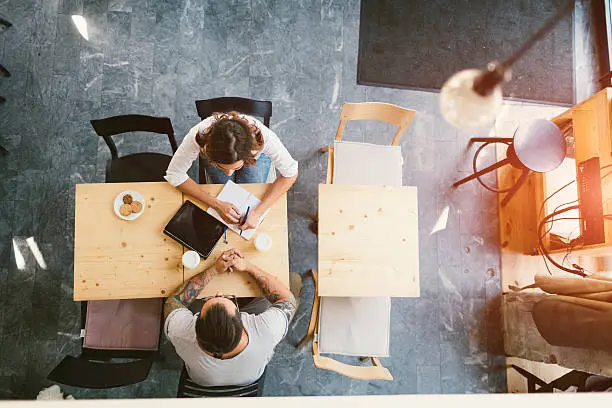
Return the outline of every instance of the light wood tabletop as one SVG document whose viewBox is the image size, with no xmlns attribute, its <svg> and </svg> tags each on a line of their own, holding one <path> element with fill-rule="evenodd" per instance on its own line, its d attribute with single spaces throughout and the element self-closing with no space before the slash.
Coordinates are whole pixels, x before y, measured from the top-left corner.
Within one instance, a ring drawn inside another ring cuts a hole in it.
<svg viewBox="0 0 612 408">
<path fill-rule="evenodd" d="M 403 297 L 419 297 L 418 204 L 416 187 L 406 186 L 366 186 L 331 184 L 320 184 L 319 189 L 318 257 L 319 267 L 319 296 L 363 297 L 378 296 Z"/>
<path fill-rule="evenodd" d="M 181 206 L 183 194 L 163 181 L 155 183 L 110 183 L 76 184 L 75 205 L 74 276 L 74 300 L 91 300 L 165 297 L 183 283 L 183 267 L 181 261 L 183 246 L 163 234 L 163 228 Z M 134 190 L 140 193 L 145 201 L 144 212 L 137 219 L 130 221 L 123 220 L 116 216 L 113 209 L 113 203 L 116 196 L 125 190 Z"/>
<path fill-rule="evenodd" d="M 278 277 L 285 285 L 289 286 L 289 264 L 287 205 L 286 194 L 283 194 L 272 207 L 257 230 L 254 236 L 249 240 L 244 239 L 230 229 L 227 230 L 227 236 L 228 244 L 224 244 L 223 237 L 219 242 L 207 260 L 202 260 L 198 267 L 192 269 L 184 268 L 185 279 L 189 279 L 211 265 L 223 251 L 232 248 L 237 248 L 243 251 L 249 261 L 263 270 Z M 236 272 L 231 274 L 216 276 L 204 289 L 198 297 L 212 296 L 218 293 L 241 297 L 262 296 L 260 289 L 252 279 L 246 274 Z M 273 243 L 271 249 L 262 253 L 254 248 L 254 241 L 260 232 L 268 234 L 272 239 Z M 261 200 L 267 184 L 239 184 Z M 200 185 L 211 195 L 216 196 L 221 190 L 224 185 L 216 184 L 210 185 Z M 186 200 L 192 201 L 202 208 L 207 209 L 206 205 L 198 200 L 185 196 Z"/>
<path fill-rule="evenodd" d="M 190 200 L 206 210 L 204 203 L 183 194 L 165 182 L 150 183 L 101 183 L 76 185 L 75 210 L 74 300 L 93 300 L 165 297 L 174 292 L 187 280 L 201 272 L 216 260 L 221 252 L 232 247 L 241 249 L 252 263 L 277 277 L 289 286 L 288 231 L 286 193 L 275 203 L 251 240 L 247 241 L 228 229 L 227 234 L 228 244 L 220 240 L 207 260 L 202 260 L 196 269 L 183 268 L 181 256 L 187 249 L 163 233 L 164 227 L 181 206 L 184 200 Z M 233 294 L 239 297 L 260 296 L 261 292 L 255 283 L 247 275 L 237 273 L 215 277 L 199 296 L 204 297 L 218 293 Z M 145 198 L 145 210 L 140 217 L 132 221 L 126 221 L 117 217 L 113 210 L 113 201 L 118 194 L 127 190 L 135 190 Z M 260 232 L 266 232 L 273 240 L 272 248 L 266 252 L 258 252 L 254 246 L 254 240 Z M 267 185 L 263 184 L 240 184 L 258 197 L 262 197 Z M 200 185 L 209 193 L 216 196 L 224 185 Z"/>
</svg>

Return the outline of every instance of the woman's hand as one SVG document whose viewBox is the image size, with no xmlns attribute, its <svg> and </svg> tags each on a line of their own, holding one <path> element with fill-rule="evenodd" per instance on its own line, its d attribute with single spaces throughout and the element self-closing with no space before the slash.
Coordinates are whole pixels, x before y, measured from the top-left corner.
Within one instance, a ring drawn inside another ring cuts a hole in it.
<svg viewBox="0 0 612 408">
<path fill-rule="evenodd" d="M 236 224 L 240 222 L 240 217 L 241 215 L 237 207 L 232 204 L 228 202 L 219 201 L 213 207 L 227 223 Z"/>
<path fill-rule="evenodd" d="M 252 209 L 254 210 L 249 211 L 247 218 L 242 224 L 237 227 L 241 230 L 245 230 L 255 228 L 259 225 L 262 215 L 257 209 Z"/>
</svg>

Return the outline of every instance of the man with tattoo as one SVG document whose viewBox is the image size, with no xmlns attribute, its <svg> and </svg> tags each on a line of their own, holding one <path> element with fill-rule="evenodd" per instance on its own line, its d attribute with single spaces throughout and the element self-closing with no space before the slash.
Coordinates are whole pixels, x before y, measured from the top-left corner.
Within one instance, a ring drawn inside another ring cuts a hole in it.
<svg viewBox="0 0 612 408">
<path fill-rule="evenodd" d="M 204 386 L 247 385 L 257 380 L 262 374 L 273 353 L 275 346 L 285 337 L 290 322 L 296 310 L 296 299 L 290 290 L 279 279 L 249 263 L 239 249 L 230 249 L 222 254 L 213 266 L 190 279 L 179 293 L 167 299 L 164 306 L 164 331 L 185 363 L 190 378 L 195 382 Z M 238 305 L 231 298 L 219 295 L 205 299 L 199 313 L 194 315 L 188 308 L 196 299 L 201 290 L 217 275 L 237 272 L 248 273 L 260 288 L 266 298 L 256 298 L 239 312 Z"/>
</svg>

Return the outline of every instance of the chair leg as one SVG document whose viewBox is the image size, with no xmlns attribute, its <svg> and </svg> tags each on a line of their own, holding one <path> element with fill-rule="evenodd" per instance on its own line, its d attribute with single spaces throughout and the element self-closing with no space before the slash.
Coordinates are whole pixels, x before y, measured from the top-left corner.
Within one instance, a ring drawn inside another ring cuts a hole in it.
<svg viewBox="0 0 612 408">
<path fill-rule="evenodd" d="M 452 187 L 457 187 L 467 182 L 475 179 L 482 175 L 483 175 L 503 166 L 510 163 L 509 159 L 506 158 L 502 160 L 479 171 L 474 173 L 469 176 L 454 183 Z"/>
<path fill-rule="evenodd" d="M 514 139 L 510 138 L 489 137 L 485 137 L 483 138 L 472 138 L 469 140 L 469 144 L 471 144 L 475 142 L 488 143 L 510 143 Z"/>
<path fill-rule="evenodd" d="M 3 66 L 0 63 L 0 77 L 10 77 L 11 75 L 9 71 Z"/>
<path fill-rule="evenodd" d="M 511 199 L 516 193 L 519 189 L 527 180 L 527 176 L 529 175 L 529 171 L 528 169 L 524 169 L 519 179 L 512 188 L 506 195 L 502 201 L 501 206 L 505 207 Z"/>
</svg>

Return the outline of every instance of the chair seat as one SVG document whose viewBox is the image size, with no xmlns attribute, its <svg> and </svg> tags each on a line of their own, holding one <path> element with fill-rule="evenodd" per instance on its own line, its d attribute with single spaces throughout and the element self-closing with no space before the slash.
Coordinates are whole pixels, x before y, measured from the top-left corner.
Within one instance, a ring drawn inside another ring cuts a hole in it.
<svg viewBox="0 0 612 408">
<path fill-rule="evenodd" d="M 110 183 L 123 182 L 150 182 L 165 181 L 164 177 L 167 169 L 172 157 L 170 156 L 158 153 L 139 153 L 125 156 L 114 160 L 110 160 L 107 164 L 106 182 Z"/>
<path fill-rule="evenodd" d="M 393 146 L 341 141 L 335 141 L 334 146 L 334 155 L 333 184 L 340 184 L 371 185 L 387 185 L 402 186 L 402 169 L 403 161 L 400 146 Z"/>
<path fill-rule="evenodd" d="M 145 359 L 120 363 L 108 363 L 91 361 L 82 356 L 76 358 L 68 355 L 60 363 L 47 377 L 49 380 L 71 386 L 97 389 L 124 386 L 137 383 L 146 379 L 153 361 L 150 359 Z"/>
<path fill-rule="evenodd" d="M 106 350 L 157 350 L 159 345 L 159 339 L 161 323 L 161 314 L 162 302 L 160 298 L 144 299 L 107 300 L 89 301 L 87 305 L 87 312 L 83 347 L 91 349 Z"/>
<path fill-rule="evenodd" d="M 214 397 L 254 397 L 261 396 L 262 392 L 262 386 L 265 376 L 265 371 L 259 379 L 250 384 L 242 386 L 202 386 L 192 381 L 189 376 L 185 366 L 183 365 L 177 393 L 177 398 L 191 398 Z"/>
<path fill-rule="evenodd" d="M 389 353 L 389 342 L 391 301 L 389 297 L 320 297 L 318 341 L 320 353 L 339 354 L 355 356 L 388 357 Z"/>
</svg>

